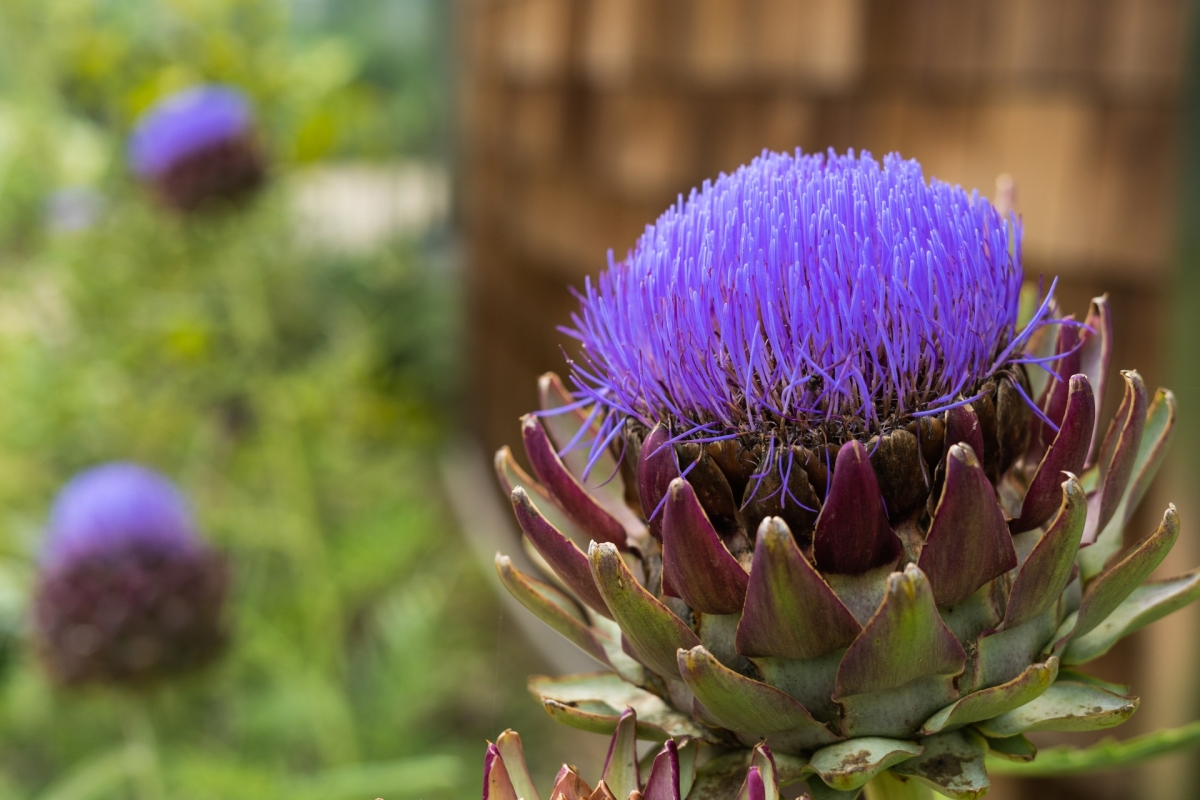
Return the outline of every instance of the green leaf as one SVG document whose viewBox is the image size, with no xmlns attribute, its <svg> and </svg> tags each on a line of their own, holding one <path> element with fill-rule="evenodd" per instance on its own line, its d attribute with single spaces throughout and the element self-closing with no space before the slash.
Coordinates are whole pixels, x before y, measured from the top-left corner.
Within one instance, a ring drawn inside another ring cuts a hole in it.
<svg viewBox="0 0 1200 800">
<path fill-rule="evenodd" d="M 775 658 L 762 658 L 752 659 L 763 681 L 782 690 L 796 699 L 818 719 L 827 720 L 838 718 L 840 711 L 831 698 L 834 688 L 838 667 L 845 650 L 831 652 L 812 660 L 798 660 Z"/>
<path fill-rule="evenodd" d="M 636 745 L 636 712 L 624 712 L 619 719 L 601 778 L 617 798 L 627 798 L 631 793 L 640 789 Z"/>
<path fill-rule="evenodd" d="M 497 572 L 505 588 L 524 606 L 540 619 L 604 666 L 611 666 L 604 649 L 595 633 L 584 620 L 582 613 L 575 601 L 550 585 L 524 574 L 515 568 L 508 557 L 497 554 L 495 563 Z"/>
<path fill-rule="evenodd" d="M 1051 607 L 1032 619 L 1013 628 L 983 635 L 977 640 L 974 676 L 970 685 L 973 690 L 1004 684 L 1018 676 L 1031 664 L 1045 659 L 1039 657 L 1047 643 L 1053 640 L 1058 623 L 1056 609 Z"/>
<path fill-rule="evenodd" d="M 898 687 L 918 678 L 961 674 L 966 660 L 965 651 L 938 615 L 928 578 L 914 565 L 909 564 L 904 571 L 890 574 L 883 601 L 845 654 L 839 669 L 834 698 L 838 700 L 855 695 L 880 692 Z"/>
<path fill-rule="evenodd" d="M 678 649 L 689 649 L 702 643 L 692 629 L 638 582 L 625 563 L 616 547 L 612 544 L 591 542 L 588 553 L 597 587 L 625 635 L 646 666 L 665 678 L 679 680 L 676 654 Z"/>
<path fill-rule="evenodd" d="M 287 796 L 296 800 L 348 800 L 365 796 L 418 797 L 437 791 L 451 790 L 461 786 L 466 776 L 465 766 L 459 757 L 447 755 L 433 755 L 387 762 L 342 767 L 292 781 L 287 790 Z"/>
<path fill-rule="evenodd" d="M 715 757 L 703 765 L 697 772 L 695 781 L 690 792 L 686 796 L 687 800 L 727 800 L 736 796 L 745 779 L 751 758 L 751 750 L 741 750 Z"/>
<path fill-rule="evenodd" d="M 153 756 L 146 748 L 123 746 L 116 749 L 105 752 L 84 761 L 37 796 L 37 800 L 88 800 L 107 796 L 133 776 L 145 770 Z"/>
<path fill-rule="evenodd" d="M 989 782 L 984 760 L 986 745 L 983 737 L 968 729 L 932 736 L 921 740 L 925 750 L 922 754 L 893 768 L 895 774 L 912 776 L 931 786 L 939 792 L 951 798 L 979 798 L 988 792 Z"/>
<path fill-rule="evenodd" d="M 821 723 L 815 720 L 803 705 L 779 689 L 741 675 L 727 668 L 700 645 L 689 651 L 680 650 L 678 656 L 679 670 L 688 686 L 705 709 L 720 725 L 745 736 L 752 742 L 766 736 L 771 747 L 785 752 L 796 753 L 836 741 L 840 738 Z"/>
<path fill-rule="evenodd" d="M 977 725 L 978 730 L 990 738 L 1003 738 L 1031 731 L 1088 731 L 1112 727 L 1123 722 L 1133 714 L 1138 704 L 1138 699 L 1121 696 L 1086 683 L 1060 680 L 1054 684 L 1042 695 L 1025 705 Z"/>
<path fill-rule="evenodd" d="M 637 714 L 638 738 L 662 742 L 670 736 L 685 736 L 708 740 L 713 736 L 690 718 L 670 707 L 658 696 L 626 682 L 613 673 L 589 673 L 556 678 L 533 676 L 528 683 L 530 691 L 541 700 L 548 713 L 566 724 L 583 730 L 610 735 L 615 732 L 620 713 L 626 708 L 633 708 Z"/>
<path fill-rule="evenodd" d="M 494 463 L 497 476 L 506 496 L 510 496 L 513 488 L 518 487 L 524 488 L 530 497 L 534 499 L 543 516 L 557 529 L 582 548 L 587 546 L 591 538 L 563 513 L 553 501 L 546 489 L 518 465 L 508 446 L 504 446 L 495 454 Z"/>
<path fill-rule="evenodd" d="M 1171 550 L 1179 535 L 1179 519 L 1174 505 L 1169 505 L 1158 528 L 1135 547 L 1120 561 L 1108 567 L 1098 576 L 1086 585 L 1078 612 L 1073 636 L 1081 637 L 1092 630 L 1107 618 L 1150 574 L 1163 560 Z"/>
<path fill-rule="evenodd" d="M 1200 745 L 1200 720 L 1176 728 L 1164 729 L 1122 741 L 1107 738 L 1097 744 L 1084 748 L 1064 746 L 1042 750 L 1031 763 L 1016 763 L 994 758 L 988 759 L 988 769 L 996 773 L 1032 777 L 1069 775 L 1101 769 L 1109 769 L 1127 766 Z"/>
<path fill-rule="evenodd" d="M 815 800 L 855 800 L 860 797 L 862 793 L 861 789 L 845 792 L 833 789 L 826 784 L 818 776 L 812 776 L 807 780 L 808 794 Z"/>
<path fill-rule="evenodd" d="M 1055 680 L 1058 670 L 1058 659 L 1052 656 L 1047 662 L 1030 666 L 1025 672 L 1007 683 L 967 695 L 931 717 L 921 729 L 924 735 L 934 734 L 952 726 L 959 726 L 992 718 L 1030 702 L 1047 689 Z"/>
<path fill-rule="evenodd" d="M 1147 491 L 1164 458 L 1173 433 L 1176 411 L 1174 394 L 1159 388 L 1149 410 L 1130 480 L 1114 515 L 1092 545 L 1079 551 L 1078 558 L 1082 578 L 1087 581 L 1100 573 L 1110 557 L 1122 548 L 1124 529 Z"/>
<path fill-rule="evenodd" d="M 507 730 L 497 737 L 496 744 L 508 773 L 511 782 L 519 797 L 525 800 L 541 800 L 533 780 L 529 773 L 523 751 L 523 747 L 520 737 L 515 731 Z"/>
<path fill-rule="evenodd" d="M 860 788 L 882 771 L 921 754 L 924 749 L 921 745 L 913 742 L 877 737 L 862 737 L 831 745 L 815 752 L 810 759 L 809 765 L 829 787 L 839 791 L 848 792 Z"/>
<path fill-rule="evenodd" d="M 1107 652 L 1117 641 L 1135 631 L 1191 603 L 1200 596 L 1200 568 L 1179 577 L 1163 581 L 1147 583 L 1138 587 L 1102 622 L 1092 630 L 1068 644 L 1062 658 L 1064 664 L 1082 664 L 1097 658 Z"/>
<path fill-rule="evenodd" d="M 1038 751 L 1036 746 L 1022 734 L 1015 736 L 995 739 L 987 738 L 989 752 L 1008 760 L 1023 763 L 1031 762 L 1037 757 Z"/>
</svg>

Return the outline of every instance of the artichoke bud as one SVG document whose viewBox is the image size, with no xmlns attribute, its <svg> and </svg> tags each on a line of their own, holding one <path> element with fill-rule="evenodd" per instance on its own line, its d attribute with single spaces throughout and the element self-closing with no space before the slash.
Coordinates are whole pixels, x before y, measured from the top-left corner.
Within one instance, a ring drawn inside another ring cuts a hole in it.
<svg viewBox="0 0 1200 800">
<path fill-rule="evenodd" d="M 145 111 L 136 123 L 129 142 L 129 160 L 134 172 L 153 192 L 162 205 L 179 213 L 189 213 L 242 202 L 260 188 L 266 177 L 266 160 L 254 128 L 250 101 L 239 91 L 228 86 L 206 85 L 188 89 L 169 96 Z"/>
<path fill-rule="evenodd" d="M 692 193 L 650 226 L 627 258 L 584 286 L 571 333 L 582 344 L 567 386 L 552 373 L 539 382 L 542 410 L 522 419 L 522 435 L 532 475 L 501 449 L 496 469 L 548 584 L 498 562 L 504 583 L 524 604 L 613 672 L 613 682 L 537 679 L 533 688 L 557 719 L 591 731 L 637 701 L 654 708 L 654 736 L 687 736 L 729 749 L 767 742 L 775 753 L 805 758 L 824 789 L 855 792 L 881 772 L 929 783 L 948 796 L 974 797 L 987 788 L 984 754 L 1033 758 L 1024 731 L 1099 729 L 1121 723 L 1137 702 L 1074 671 L 1132 632 L 1200 596 L 1200 572 L 1143 584 L 1176 540 L 1179 518 L 1170 506 L 1157 529 L 1123 552 L 1124 530 L 1161 462 L 1174 427 L 1175 399 L 1164 389 L 1151 396 L 1136 371 L 1123 372 L 1124 400 L 1108 427 L 1098 426 L 1097 405 L 1109 367 L 1111 327 L 1107 298 L 1096 298 L 1082 322 L 1060 314 L 1050 290 L 1022 299 L 1021 220 L 1002 217 L 985 199 L 924 176 L 915 161 L 797 154 L 764 156 Z"/>
<path fill-rule="evenodd" d="M 201 542 L 185 499 L 167 479 L 153 471 L 128 463 L 112 463 L 88 470 L 72 479 L 61 491 L 53 507 L 34 598 L 33 623 L 38 652 L 53 680 L 61 685 L 101 684 L 137 687 L 185 673 L 211 662 L 220 652 L 226 640 L 223 612 L 228 578 L 225 558 Z"/>
<path fill-rule="evenodd" d="M 564 764 L 554 780 L 550 795 L 553 800 L 685 800 L 689 797 L 731 796 L 744 800 L 780 800 L 779 784 L 789 777 L 794 781 L 799 778 L 798 765 L 785 757 L 779 766 L 767 745 L 760 745 L 747 753 L 713 761 L 697 769 L 697 745 L 696 741 L 667 739 L 662 747 L 639 760 L 637 751 L 638 721 L 636 712 L 630 707 L 618 716 L 601 775 L 594 788 L 579 775 L 575 767 Z M 541 800 L 526 765 L 521 739 L 515 731 L 507 730 L 493 743 L 489 742 L 484 761 L 483 800 Z"/>
</svg>

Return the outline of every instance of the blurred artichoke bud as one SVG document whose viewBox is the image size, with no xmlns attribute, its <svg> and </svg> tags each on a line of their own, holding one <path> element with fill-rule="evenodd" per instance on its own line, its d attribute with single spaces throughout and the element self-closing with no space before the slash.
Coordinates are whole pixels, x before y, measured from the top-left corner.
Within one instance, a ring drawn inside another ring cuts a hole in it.
<svg viewBox="0 0 1200 800">
<path fill-rule="evenodd" d="M 550 794 L 551 800 L 685 800 L 689 797 L 703 798 L 726 797 L 742 800 L 780 800 L 779 783 L 801 780 L 803 762 L 786 758 L 779 766 L 767 745 L 760 745 L 750 751 L 712 760 L 697 770 L 695 741 L 667 739 L 660 749 L 639 762 L 636 747 L 638 724 L 636 712 L 628 707 L 617 720 L 600 779 L 593 789 L 579 774 L 575 767 L 564 764 L 555 779 Z M 541 800 L 526 766 L 521 739 L 515 731 L 507 730 L 499 736 L 495 744 L 489 743 L 484 764 L 482 800 Z"/>
<path fill-rule="evenodd" d="M 186 213 L 244 200 L 262 185 L 265 177 L 265 159 L 254 132 L 251 104 L 243 93 L 228 86 L 206 85 L 191 88 L 168 96 L 144 112 L 137 122 L 129 142 L 129 161 L 136 175 L 149 186 L 165 206 Z"/>
<path fill-rule="evenodd" d="M 53 506 L 34 598 L 34 627 L 38 650 L 53 679 L 62 685 L 101 684 L 139 686 L 193 670 L 215 659 L 226 639 L 222 613 L 227 590 L 226 561 L 199 538 L 187 501 L 168 479 L 155 472 L 131 463 L 111 463 L 85 471 L 65 484 Z"/>
</svg>

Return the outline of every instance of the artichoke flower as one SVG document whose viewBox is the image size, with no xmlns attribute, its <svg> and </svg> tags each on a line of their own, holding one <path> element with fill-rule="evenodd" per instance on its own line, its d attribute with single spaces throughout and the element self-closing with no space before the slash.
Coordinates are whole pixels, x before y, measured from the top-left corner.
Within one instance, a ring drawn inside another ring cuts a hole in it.
<svg viewBox="0 0 1200 800">
<path fill-rule="evenodd" d="M 202 667 L 219 654 L 226 639 L 222 615 L 227 588 L 226 561 L 199 538 L 187 501 L 163 475 L 134 464 L 116 462 L 89 469 L 67 482 L 54 503 L 34 597 L 33 626 L 38 651 L 52 678 L 62 685 L 101 684 L 138 687 Z"/>
<path fill-rule="evenodd" d="M 1096 298 L 1082 321 L 1059 313 L 1051 287 L 1022 291 L 1021 220 L 1002 217 L 982 196 L 925 177 L 914 160 L 796 153 L 764 156 L 682 198 L 646 231 L 628 257 L 585 285 L 569 333 L 581 343 L 567 386 L 551 373 L 540 380 L 541 411 L 522 418 L 522 438 L 533 476 L 522 471 L 506 447 L 496 455 L 497 471 L 544 581 L 516 570 L 507 556 L 496 557 L 501 580 L 523 604 L 607 668 L 603 673 L 530 681 L 550 715 L 581 729 L 611 732 L 623 708 L 634 707 L 646 735 L 693 738 L 735 751 L 766 742 L 775 753 L 804 759 L 803 777 L 816 797 L 854 797 L 870 780 L 933 788 L 950 797 L 978 797 L 988 789 L 985 754 L 1027 761 L 1037 754 L 1025 732 L 1093 730 L 1118 725 L 1136 710 L 1136 697 L 1076 670 L 1128 634 L 1200 596 L 1200 572 L 1146 583 L 1179 535 L 1176 510 L 1169 506 L 1155 531 L 1124 533 L 1164 456 L 1176 413 L 1171 392 L 1149 393 L 1137 372 L 1123 372 L 1123 401 L 1107 427 L 1096 419 L 1109 365 L 1111 322 L 1106 298 Z"/>
<path fill-rule="evenodd" d="M 660 750 L 639 761 L 637 747 L 639 730 L 636 712 L 629 708 L 618 717 L 605 761 L 601 778 L 593 790 L 579 775 L 575 767 L 564 764 L 553 782 L 551 800 L 683 800 L 695 790 L 697 795 L 714 789 L 739 800 L 780 800 L 778 781 L 779 769 L 769 747 L 759 744 L 752 751 L 710 761 L 696 774 L 696 741 L 667 739 Z M 489 742 L 485 757 L 483 779 L 483 800 L 541 800 L 526 765 L 521 739 L 515 731 L 505 730 L 494 744 Z M 787 756 L 783 758 L 784 769 L 797 767 Z"/>
<path fill-rule="evenodd" d="M 178 212 L 187 213 L 245 199 L 262 185 L 265 177 L 265 160 L 254 131 L 251 103 L 242 92 L 231 87 L 218 85 L 202 85 L 172 94 L 146 110 L 138 119 L 129 140 L 128 157 L 134 173 L 150 187 L 162 205 Z"/>
</svg>

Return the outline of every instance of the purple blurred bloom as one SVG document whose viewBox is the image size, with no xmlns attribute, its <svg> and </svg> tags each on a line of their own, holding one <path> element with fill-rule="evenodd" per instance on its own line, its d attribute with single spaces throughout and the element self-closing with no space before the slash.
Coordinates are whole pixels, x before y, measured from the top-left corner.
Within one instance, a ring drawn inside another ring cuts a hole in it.
<svg viewBox="0 0 1200 800">
<path fill-rule="evenodd" d="M 237 139 L 250 131 L 253 117 L 250 103 L 244 94 L 235 88 L 219 85 L 201 85 L 172 94 L 145 111 L 139 119 L 131 135 L 128 151 L 129 160 L 135 173 L 144 178 L 153 178 L 167 171 L 179 161 L 215 145 Z"/>
<path fill-rule="evenodd" d="M 67 483 L 54 503 L 33 602 L 33 628 L 37 649 L 53 680 L 65 686 L 96 683 L 135 687 L 194 670 L 214 660 L 227 640 L 223 611 L 229 575 L 224 557 L 199 539 L 187 501 L 169 480 L 156 472 L 134 464 L 114 462 L 85 471 Z"/>
<path fill-rule="evenodd" d="M 597 402 L 605 415 L 593 445 L 602 444 L 630 416 L 649 426 L 665 420 L 679 432 L 709 438 L 795 426 L 831 425 L 853 437 L 969 397 L 981 383 L 1019 358 L 1021 346 L 1049 308 L 1048 303 L 1021 333 L 1015 329 L 1022 277 L 1020 220 L 1002 217 L 982 196 L 923 176 L 919 163 L 890 154 L 879 163 L 868 153 L 838 155 L 768 154 L 682 198 L 649 227 L 623 262 L 610 264 L 597 282 L 587 281 L 569 334 L 582 342 L 582 359 L 571 367 L 576 397 Z"/>
<path fill-rule="evenodd" d="M 195 552 L 202 548 L 188 502 L 174 485 L 161 474 L 133 463 L 113 462 L 87 470 L 71 479 L 60 492 L 52 508 L 43 553 L 43 565 L 49 569 L 71 565 L 96 556 L 121 555 L 134 548 L 153 550 L 164 555 L 182 555 Z"/>
</svg>

